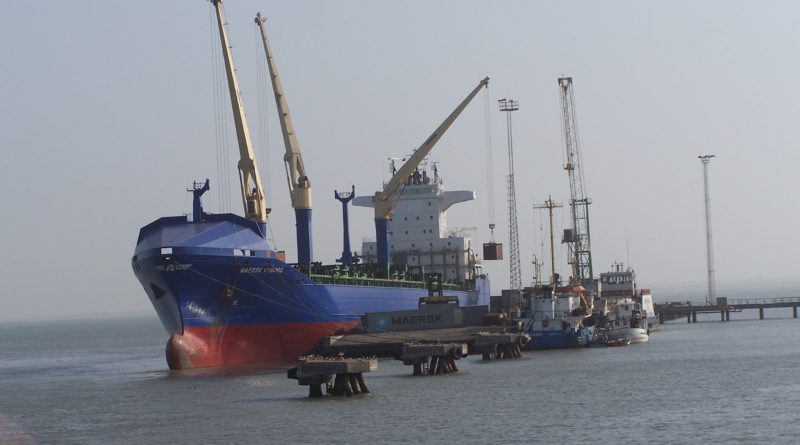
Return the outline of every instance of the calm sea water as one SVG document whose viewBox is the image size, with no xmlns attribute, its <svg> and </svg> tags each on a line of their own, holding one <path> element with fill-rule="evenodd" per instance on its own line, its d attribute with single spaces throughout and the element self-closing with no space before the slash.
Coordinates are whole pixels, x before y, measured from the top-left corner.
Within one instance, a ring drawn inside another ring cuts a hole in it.
<svg viewBox="0 0 800 445">
<path fill-rule="evenodd" d="M 372 394 L 350 399 L 307 400 L 307 390 L 281 372 L 252 369 L 225 374 L 211 371 L 169 372 L 162 354 L 166 337 L 158 321 L 147 319 L 0 325 L 0 443 L 85 444 L 128 443 L 491 443 L 798 443 L 800 436 L 800 320 L 791 319 L 790 309 L 767 311 L 767 321 L 756 320 L 756 312 L 733 314 L 734 321 L 720 324 L 718 315 L 710 315 L 693 325 L 679 320 L 668 323 L 645 344 L 619 348 L 599 348 L 526 353 L 521 360 L 483 363 L 477 356 L 458 361 L 461 371 L 458 375 L 416 378 L 398 361 L 380 361 L 379 372 L 365 375 Z"/>
</svg>

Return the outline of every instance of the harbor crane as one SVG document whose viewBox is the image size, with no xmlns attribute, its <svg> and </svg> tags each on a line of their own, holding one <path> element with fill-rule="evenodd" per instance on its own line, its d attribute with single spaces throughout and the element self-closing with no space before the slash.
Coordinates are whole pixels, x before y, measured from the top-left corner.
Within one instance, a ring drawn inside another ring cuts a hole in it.
<svg viewBox="0 0 800 445">
<path fill-rule="evenodd" d="M 277 69 L 271 47 L 268 40 L 264 25 L 266 19 L 258 12 L 254 21 L 259 27 L 269 70 L 285 147 L 284 161 L 292 206 L 295 210 L 298 263 L 309 265 L 313 259 L 312 234 L 311 226 L 312 220 L 312 203 L 311 184 L 304 166 L 299 146 L 281 81 Z"/>
<path fill-rule="evenodd" d="M 488 85 L 489 77 L 485 77 L 426 140 L 414 152 L 396 172 L 392 178 L 386 183 L 382 191 L 377 191 L 373 197 L 375 221 L 377 248 L 377 262 L 380 276 L 384 277 L 388 276 L 388 270 L 390 254 L 388 243 L 388 222 L 392 216 L 393 209 L 396 204 L 398 191 L 406 182 L 408 178 L 430 152 L 438 141 L 444 134 L 464 109 L 468 105 L 481 89 Z"/>
<path fill-rule="evenodd" d="M 271 209 L 267 208 L 266 200 L 260 176 L 258 172 L 238 83 L 234 67 L 224 21 L 221 9 L 221 0 L 212 0 L 215 10 L 222 45 L 222 49 L 227 77 L 240 156 L 238 164 L 243 204 L 246 218 L 258 223 L 262 230 L 266 231 L 266 221 Z"/>
<path fill-rule="evenodd" d="M 572 77 L 559 77 L 558 82 L 560 88 L 566 163 L 564 167 L 568 174 L 570 187 L 570 198 L 572 229 L 565 229 L 562 242 L 568 244 L 569 250 L 569 263 L 572 267 L 572 283 L 589 284 L 593 279 L 589 224 L 589 212 L 588 207 L 591 202 L 587 196 L 584 187 L 585 180 L 582 167 L 573 94 Z"/>
</svg>

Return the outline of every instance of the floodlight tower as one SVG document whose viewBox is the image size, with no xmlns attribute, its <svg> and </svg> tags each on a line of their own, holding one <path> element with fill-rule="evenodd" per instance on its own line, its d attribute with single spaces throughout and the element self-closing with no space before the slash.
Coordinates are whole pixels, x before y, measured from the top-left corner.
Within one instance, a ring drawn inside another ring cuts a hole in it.
<svg viewBox="0 0 800 445">
<path fill-rule="evenodd" d="M 706 299 L 706 304 L 711 305 L 716 304 L 715 279 L 714 275 L 713 254 L 710 215 L 710 202 L 708 180 L 708 165 L 710 161 L 716 155 L 701 155 L 697 157 L 701 160 L 703 166 L 704 188 L 705 214 L 706 230 L 707 254 L 708 293 Z"/>
<path fill-rule="evenodd" d="M 521 307 L 522 292 L 522 284 L 519 245 L 515 187 L 512 130 L 512 125 L 511 112 L 518 110 L 518 101 L 503 98 L 499 100 L 499 108 L 501 112 L 506 112 L 507 126 L 508 155 L 509 171 L 507 179 L 507 190 L 509 221 L 509 244 L 510 256 L 509 260 L 510 274 L 510 289 L 514 292 L 513 305 L 517 307 Z"/>
</svg>

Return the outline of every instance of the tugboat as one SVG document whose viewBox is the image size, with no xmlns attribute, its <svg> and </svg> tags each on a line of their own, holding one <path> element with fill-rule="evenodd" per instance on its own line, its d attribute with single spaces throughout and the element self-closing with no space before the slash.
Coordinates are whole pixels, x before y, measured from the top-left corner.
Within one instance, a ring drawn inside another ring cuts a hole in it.
<svg viewBox="0 0 800 445">
<path fill-rule="evenodd" d="M 598 319 L 598 335 L 608 341 L 628 341 L 632 343 L 640 343 L 647 342 L 651 331 L 659 327 L 654 308 L 652 296 L 649 289 L 637 290 L 635 271 L 630 268 L 624 268 L 621 263 L 615 263 L 610 272 L 601 273 L 598 288 L 598 299 L 597 303 Z"/>
<path fill-rule="evenodd" d="M 532 350 L 562 348 L 585 347 L 594 338 L 595 320 L 591 313 L 593 299 L 583 286 L 575 285 L 559 286 L 556 281 L 556 286 L 541 286 L 525 289 L 533 294 L 524 299 L 530 301 L 530 310 L 522 329 L 532 337 L 527 348 Z"/>
</svg>

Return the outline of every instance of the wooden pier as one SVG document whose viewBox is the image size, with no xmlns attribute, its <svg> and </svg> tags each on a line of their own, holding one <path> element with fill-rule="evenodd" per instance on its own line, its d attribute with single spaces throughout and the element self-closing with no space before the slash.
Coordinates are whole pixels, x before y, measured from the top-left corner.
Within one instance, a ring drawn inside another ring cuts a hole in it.
<svg viewBox="0 0 800 445">
<path fill-rule="evenodd" d="M 672 303 L 656 304 L 656 308 L 661 323 L 671 320 L 686 317 L 688 323 L 697 323 L 697 313 L 719 313 L 721 322 L 730 321 L 730 312 L 741 312 L 745 310 L 758 310 L 760 320 L 764 319 L 764 310 L 772 308 L 792 308 L 792 318 L 797 319 L 798 307 L 800 303 L 800 297 L 783 297 L 785 298 L 739 299 L 730 300 L 719 297 L 716 305 L 694 305 L 690 303 Z"/>
</svg>

